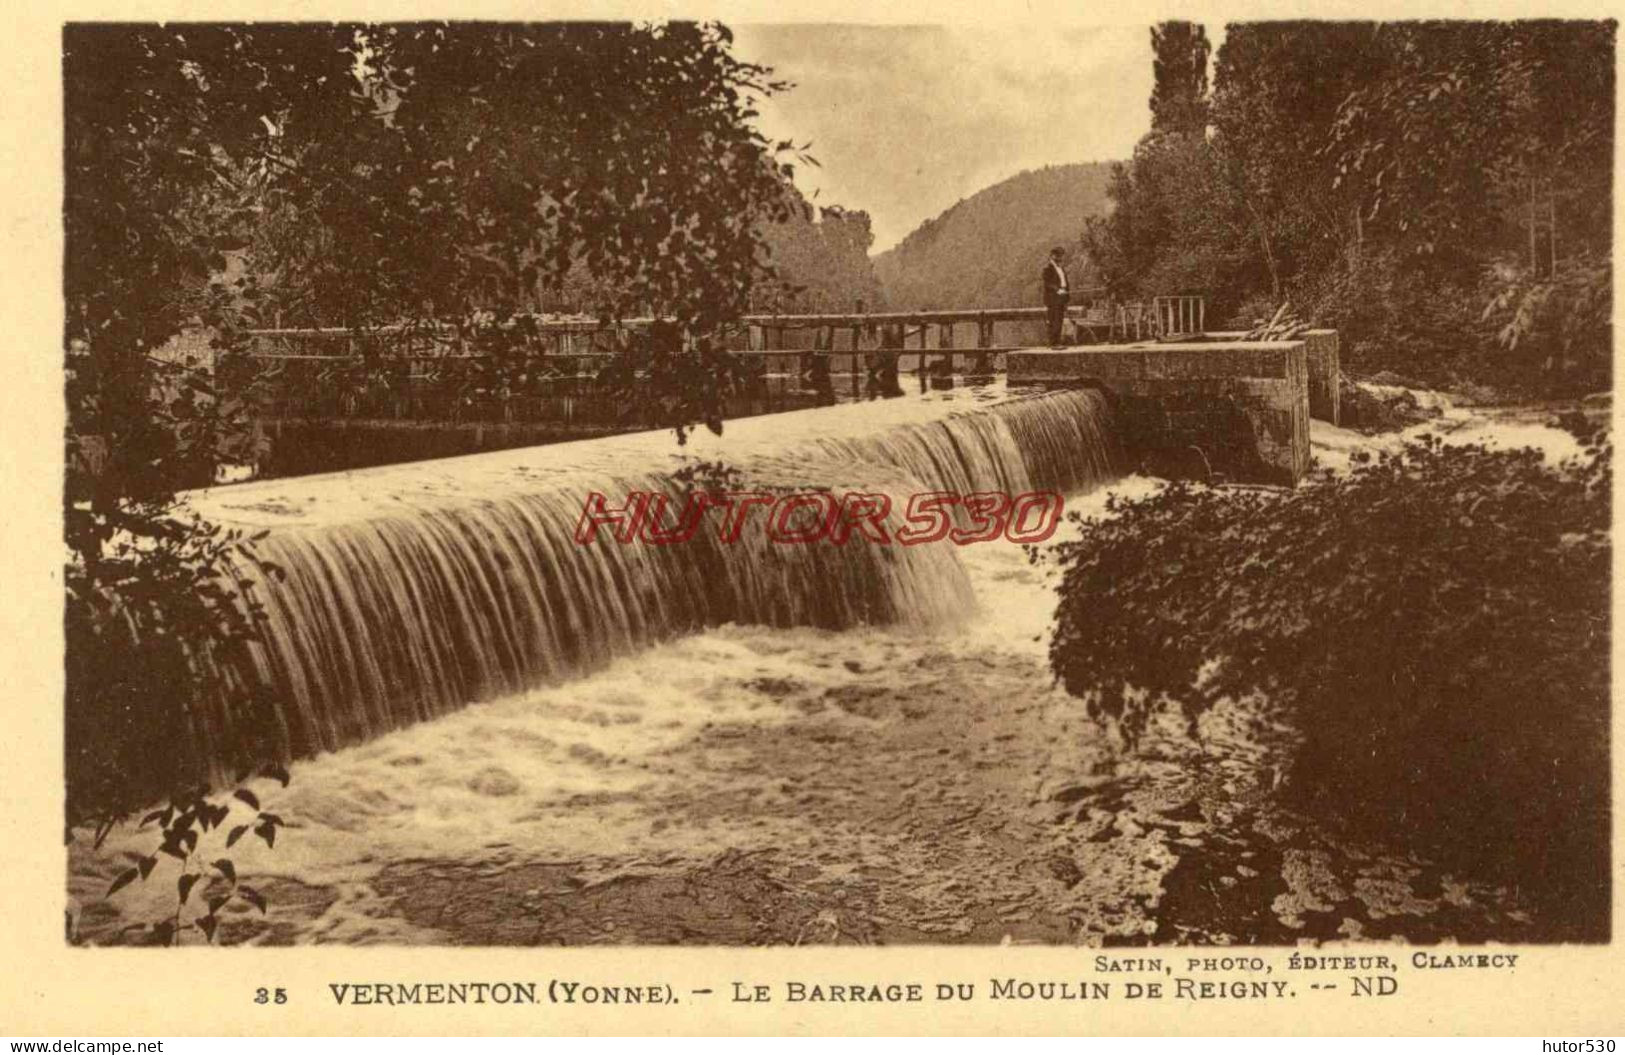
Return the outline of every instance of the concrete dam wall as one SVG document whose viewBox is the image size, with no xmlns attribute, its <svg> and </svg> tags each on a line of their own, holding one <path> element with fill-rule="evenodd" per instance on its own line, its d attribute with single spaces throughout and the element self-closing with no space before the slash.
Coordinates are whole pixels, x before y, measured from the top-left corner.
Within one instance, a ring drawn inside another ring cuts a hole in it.
<svg viewBox="0 0 1625 1055">
<path fill-rule="evenodd" d="M 1211 477 L 1291 486 L 1309 469 L 1309 421 L 1312 416 L 1335 424 L 1338 419 L 1338 338 L 1335 330 L 1315 330 L 1289 341 L 1248 341 L 1240 334 L 1214 333 L 1185 343 L 1142 343 L 1011 352 L 1007 360 L 1010 383 L 1062 387 L 1087 385 L 1104 389 L 1115 397 L 1119 429 L 1126 449 L 1142 458 L 1142 467 L 1160 475 Z"/>
</svg>

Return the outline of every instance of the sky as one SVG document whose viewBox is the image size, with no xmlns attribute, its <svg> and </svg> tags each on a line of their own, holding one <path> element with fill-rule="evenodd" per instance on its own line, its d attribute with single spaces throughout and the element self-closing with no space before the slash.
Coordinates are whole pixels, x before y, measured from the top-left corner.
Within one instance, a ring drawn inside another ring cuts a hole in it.
<svg viewBox="0 0 1625 1055">
<path fill-rule="evenodd" d="M 809 142 L 820 167 L 797 174 L 801 189 L 820 204 L 866 209 L 872 216 L 876 253 L 891 247 L 918 225 L 979 190 L 1021 171 L 1050 164 L 1128 159 L 1135 143 L 1148 129 L 1152 75 L 1149 26 L 1056 26 L 1039 21 L 1010 26 L 780 25 L 733 24 L 736 57 L 773 67 L 776 75 L 797 86 L 762 103 L 759 127 L 772 138 Z"/>
</svg>

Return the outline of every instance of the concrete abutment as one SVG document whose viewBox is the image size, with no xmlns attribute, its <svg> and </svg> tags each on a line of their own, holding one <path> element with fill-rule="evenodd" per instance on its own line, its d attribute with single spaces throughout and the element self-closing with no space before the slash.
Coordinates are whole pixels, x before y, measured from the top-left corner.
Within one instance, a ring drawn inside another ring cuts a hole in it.
<svg viewBox="0 0 1625 1055">
<path fill-rule="evenodd" d="M 1187 343 L 1152 343 L 1025 350 L 1008 353 L 1009 382 L 1051 386 L 1096 385 L 1113 394 L 1118 405 L 1118 419 L 1127 448 L 1139 456 L 1147 469 L 1160 475 L 1206 478 L 1219 475 L 1234 481 L 1293 485 L 1309 470 L 1309 421 L 1311 416 L 1337 422 L 1338 339 L 1335 330 L 1313 330 L 1287 341 L 1249 341 L 1241 334 L 1209 334 Z"/>
</svg>

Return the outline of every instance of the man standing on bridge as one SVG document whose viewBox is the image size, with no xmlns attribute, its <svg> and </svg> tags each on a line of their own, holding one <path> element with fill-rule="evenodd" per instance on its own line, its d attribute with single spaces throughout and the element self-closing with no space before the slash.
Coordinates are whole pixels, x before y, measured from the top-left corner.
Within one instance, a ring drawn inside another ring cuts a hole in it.
<svg viewBox="0 0 1625 1055">
<path fill-rule="evenodd" d="M 1068 278 L 1063 266 L 1065 252 L 1063 248 L 1057 247 L 1051 250 L 1049 260 L 1043 270 L 1042 277 L 1045 304 L 1047 311 L 1050 346 L 1059 347 L 1062 343 L 1062 329 L 1069 298 Z"/>
</svg>

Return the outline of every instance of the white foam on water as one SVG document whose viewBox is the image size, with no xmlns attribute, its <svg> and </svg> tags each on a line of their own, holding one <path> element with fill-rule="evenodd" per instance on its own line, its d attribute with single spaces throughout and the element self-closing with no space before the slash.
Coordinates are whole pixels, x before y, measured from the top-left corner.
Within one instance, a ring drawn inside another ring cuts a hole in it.
<svg viewBox="0 0 1625 1055">
<path fill-rule="evenodd" d="M 960 547 L 944 542 L 918 548 L 923 567 L 951 568 L 965 589 L 940 593 L 931 617 L 827 627 L 749 625 L 733 619 L 608 656 L 592 670 L 506 693 L 292 764 L 289 788 L 262 777 L 246 784 L 288 823 L 272 850 L 250 833 L 229 855 L 248 882 L 293 880 L 282 899 L 313 889 L 334 902 L 319 913 L 283 912 L 291 929 L 280 940 L 363 943 L 445 941 L 446 936 L 398 914 L 376 884 L 388 870 L 466 861 L 499 869 L 517 862 L 558 862 L 583 882 L 767 842 L 787 854 L 826 869 L 861 865 L 823 858 L 864 853 L 870 834 L 846 829 L 839 815 L 781 808 L 819 789 L 787 785 L 772 767 L 773 754 L 739 741 L 742 729 L 766 737 L 806 721 L 808 705 L 826 698 L 925 700 L 981 693 L 1033 701 L 1024 746 L 1034 768 L 1077 779 L 1097 738 L 1076 704 L 1051 688 L 1045 658 L 1055 606 L 1055 570 L 1006 541 Z M 1012 486 L 1032 486 L 1030 463 L 990 461 L 974 470 L 943 468 L 932 460 L 953 449 L 972 467 L 979 455 L 964 453 L 966 436 L 1006 442 L 1009 421 L 910 440 L 905 457 L 883 458 L 885 439 L 819 438 L 826 460 L 843 453 L 859 478 L 878 461 L 907 478 L 933 473 L 967 488 L 1002 476 Z M 99 901 L 123 854 L 150 852 L 158 840 L 150 833 L 124 826 L 98 855 L 78 846 L 70 851 L 70 892 L 82 905 Z M 115 895 L 119 921 L 157 919 L 173 906 L 175 864 L 165 857 L 152 878 Z M 410 505 L 432 512 L 448 494 L 433 479 L 464 477 L 434 462 L 409 489 L 403 469 L 373 471 L 364 491 L 415 495 Z M 1468 415 L 1447 435 L 1512 443 L 1534 438 L 1558 455 L 1567 434 L 1538 425 L 1479 422 Z M 1077 885 L 1075 896 L 1106 902 L 1158 879 L 1133 861 L 1103 857 L 1101 882 Z M 343 478 L 251 484 L 307 510 L 344 494 Z M 1142 476 L 1067 497 L 1068 512 L 1101 514 L 1111 494 L 1144 497 L 1163 485 Z M 846 735 L 867 736 L 871 720 L 857 707 L 825 707 L 816 720 Z M 1373 439 L 1314 424 L 1317 456 L 1373 446 Z M 241 804 L 221 831 L 207 835 L 199 854 L 212 860 L 230 828 L 250 817 Z M 535 451 L 482 456 L 515 469 L 541 460 Z M 791 472 L 801 463 L 768 450 L 763 461 Z M 880 867 L 894 863 L 896 848 L 886 842 L 872 851 Z M 861 786 L 862 773 L 830 771 L 829 781 Z M 1052 541 L 1076 536 L 1080 526 L 1067 520 Z M 759 419 L 760 443 L 767 444 L 772 419 Z M 906 423 L 930 429 L 932 417 Z"/>
<path fill-rule="evenodd" d="M 667 807 L 678 800 L 692 813 L 693 787 L 733 762 L 726 743 L 702 743 L 708 730 L 739 722 L 767 731 L 805 717 L 794 702 L 846 689 L 898 696 L 916 689 L 927 667 L 942 694 L 986 692 L 986 679 L 953 668 L 950 657 L 1022 658 L 1010 690 L 1041 695 L 1047 690 L 1046 652 L 1055 604 L 1053 566 L 1032 564 L 1021 546 L 1001 541 L 960 547 L 934 543 L 964 566 L 976 604 L 960 624 L 948 627 L 870 626 L 842 631 L 725 625 L 657 645 L 574 681 L 491 700 L 290 766 L 291 785 L 260 777 L 245 784 L 289 823 L 272 850 L 251 834 L 228 855 L 250 883 L 274 877 L 333 892 L 338 900 L 315 922 L 301 921 L 291 940 L 385 943 L 443 940 L 390 913 L 371 884 L 382 869 L 401 862 L 511 860 L 568 862 L 584 877 L 675 858 L 704 859 L 752 839 L 737 811 L 718 811 L 716 818 L 683 818 Z M 164 857 L 152 879 L 115 896 L 126 919 L 157 918 L 173 903 L 175 863 Z M 1150 494 L 1160 482 L 1135 476 L 1068 502 L 1068 512 L 1100 513 L 1110 493 Z M 97 858 L 113 862 L 122 851 L 150 852 L 156 837 L 123 827 Z M 84 901 L 97 899 L 109 875 L 90 870 L 90 854 L 81 854 L 72 889 Z M 798 836 L 808 853 L 826 839 L 811 817 Z M 860 727 L 867 719 L 833 709 L 824 720 Z M 204 859 L 223 849 L 219 832 L 205 836 Z M 1079 525 L 1065 520 L 1052 541 L 1076 536 Z M 241 805 L 225 830 L 249 818 Z M 752 774 L 771 789 L 771 774 Z"/>
</svg>

